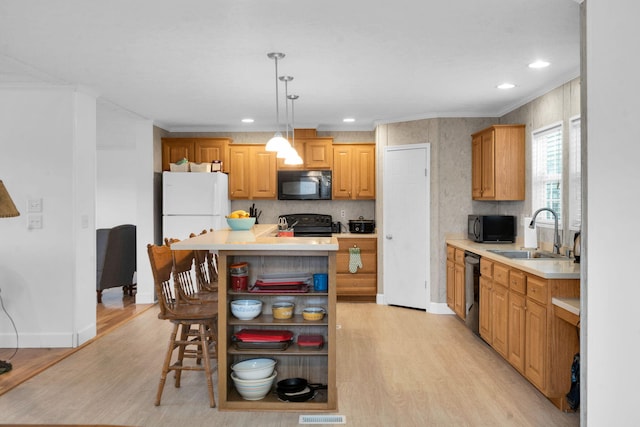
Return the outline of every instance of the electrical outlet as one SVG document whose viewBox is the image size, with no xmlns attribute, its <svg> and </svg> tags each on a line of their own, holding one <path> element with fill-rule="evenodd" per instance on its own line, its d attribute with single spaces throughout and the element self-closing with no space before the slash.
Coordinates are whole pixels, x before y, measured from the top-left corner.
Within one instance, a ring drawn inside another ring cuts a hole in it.
<svg viewBox="0 0 640 427">
<path fill-rule="evenodd" d="M 345 218 L 346 216 L 345 210 L 344 209 L 340 211 L 341 218 Z"/>
</svg>

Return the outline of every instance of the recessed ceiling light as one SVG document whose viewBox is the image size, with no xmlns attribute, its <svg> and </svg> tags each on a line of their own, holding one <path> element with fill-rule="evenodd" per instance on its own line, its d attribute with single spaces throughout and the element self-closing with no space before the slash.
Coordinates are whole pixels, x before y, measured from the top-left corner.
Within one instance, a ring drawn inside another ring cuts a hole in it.
<svg viewBox="0 0 640 427">
<path fill-rule="evenodd" d="M 355 118 L 345 118 L 344 117 L 343 122 L 348 123 L 350 123 L 355 122 Z"/>
<path fill-rule="evenodd" d="M 550 63 L 542 60 L 538 60 L 534 62 L 533 62 L 528 65 L 530 69 L 531 68 L 538 69 L 547 67 L 551 64 Z"/>
<path fill-rule="evenodd" d="M 496 87 L 499 89 L 511 89 L 515 87 L 515 84 L 509 83 L 503 83 L 499 85 Z"/>
<path fill-rule="evenodd" d="M 254 121 L 254 119 L 250 118 L 245 118 L 241 120 L 244 123 L 253 123 Z"/>
</svg>

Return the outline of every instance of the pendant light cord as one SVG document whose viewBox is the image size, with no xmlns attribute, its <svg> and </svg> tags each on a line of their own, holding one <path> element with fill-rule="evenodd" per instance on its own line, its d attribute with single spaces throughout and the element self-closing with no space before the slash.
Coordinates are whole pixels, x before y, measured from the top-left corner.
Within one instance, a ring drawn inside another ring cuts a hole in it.
<svg viewBox="0 0 640 427">
<path fill-rule="evenodd" d="M 299 97 L 296 95 L 288 95 L 287 98 L 291 100 L 291 117 L 292 137 L 292 145 L 295 149 L 295 130 L 294 105 L 294 101 Z"/>
<path fill-rule="evenodd" d="M 279 100 L 278 91 L 279 93 L 278 86 L 278 55 L 274 56 L 275 66 L 275 80 L 276 102 L 276 116 L 277 128 L 277 132 L 280 132 L 279 111 Z"/>
<path fill-rule="evenodd" d="M 9 361 L 4 361 L 0 360 L 0 374 L 10 371 L 13 368 L 10 362 L 13 358 L 17 354 L 19 346 L 19 337 L 17 329 L 14 321 L 7 311 L 4 305 L 2 297 L 0 292 L 0 306 L 2 310 L 6 315 L 9 319 L 13 327 L 15 333 L 16 339 L 16 345 L 15 349 L 13 353 L 8 360 Z"/>
</svg>

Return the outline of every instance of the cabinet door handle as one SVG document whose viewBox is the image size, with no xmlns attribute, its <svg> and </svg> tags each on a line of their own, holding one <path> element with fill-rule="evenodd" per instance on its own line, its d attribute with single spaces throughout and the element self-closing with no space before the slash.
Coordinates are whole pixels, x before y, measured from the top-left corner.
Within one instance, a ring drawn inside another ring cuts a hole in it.
<svg viewBox="0 0 640 427">
<path fill-rule="evenodd" d="M 392 240 L 393 236 L 390 234 L 388 234 L 384 237 L 388 240 Z"/>
</svg>

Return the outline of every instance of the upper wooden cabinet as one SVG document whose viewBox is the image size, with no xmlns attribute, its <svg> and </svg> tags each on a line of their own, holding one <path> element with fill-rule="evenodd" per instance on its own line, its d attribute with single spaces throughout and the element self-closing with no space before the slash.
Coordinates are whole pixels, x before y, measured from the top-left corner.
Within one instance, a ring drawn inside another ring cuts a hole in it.
<svg viewBox="0 0 640 427">
<path fill-rule="evenodd" d="M 476 133 L 472 134 L 472 199 L 477 200 L 525 200 L 525 125 L 518 124 L 516 125 L 495 125 Z"/>
<path fill-rule="evenodd" d="M 375 199 L 375 144 L 341 144 L 333 146 L 333 165 L 332 190 L 334 199 Z"/>
<path fill-rule="evenodd" d="M 277 199 L 276 169 L 276 152 L 268 152 L 264 150 L 265 146 L 261 144 L 257 145 L 242 144 L 229 147 L 229 199 Z"/>
<path fill-rule="evenodd" d="M 278 159 L 278 170 L 330 170 L 333 166 L 333 138 L 328 137 L 324 138 L 304 138 L 298 139 L 296 136 L 295 144 L 295 148 L 303 160 L 303 164 L 299 165 L 288 165 L 284 164 L 284 159 Z"/>
<path fill-rule="evenodd" d="M 185 158 L 190 162 L 203 163 L 209 163 L 215 160 L 222 160 L 223 171 L 228 172 L 228 157 L 229 145 L 231 142 L 231 138 L 162 138 L 162 171 L 170 171 L 169 164 Z"/>
</svg>

